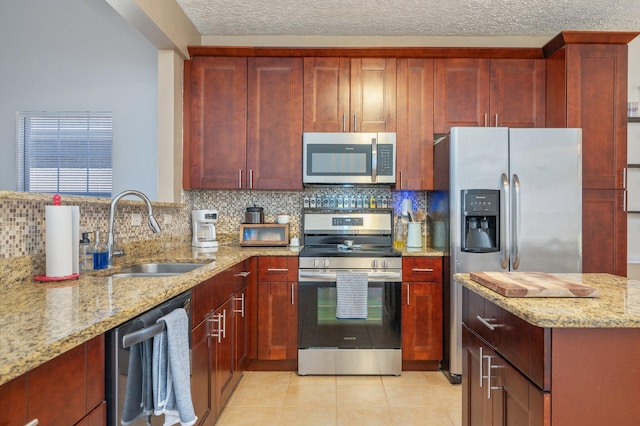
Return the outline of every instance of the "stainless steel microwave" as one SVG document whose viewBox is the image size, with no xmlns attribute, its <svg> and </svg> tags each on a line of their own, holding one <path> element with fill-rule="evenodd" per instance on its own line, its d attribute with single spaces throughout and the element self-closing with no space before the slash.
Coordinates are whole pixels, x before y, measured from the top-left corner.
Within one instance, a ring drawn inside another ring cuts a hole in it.
<svg viewBox="0 0 640 426">
<path fill-rule="evenodd" d="M 394 184 L 396 180 L 396 133 L 387 132 L 379 133 L 356 133 L 308 132 L 303 134 L 303 184 Z"/>
</svg>

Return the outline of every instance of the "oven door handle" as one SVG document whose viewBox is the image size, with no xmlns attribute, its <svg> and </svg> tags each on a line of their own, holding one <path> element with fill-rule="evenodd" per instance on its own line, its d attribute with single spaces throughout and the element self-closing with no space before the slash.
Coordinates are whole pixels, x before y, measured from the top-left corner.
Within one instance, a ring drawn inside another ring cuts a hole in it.
<svg viewBox="0 0 640 426">
<path fill-rule="evenodd" d="M 298 278 L 299 282 L 335 282 L 337 273 L 335 271 L 331 272 L 327 272 L 307 271 L 299 270 Z M 393 271 L 394 272 L 368 272 L 368 280 L 375 282 L 400 282 L 402 277 L 401 273 Z"/>
</svg>

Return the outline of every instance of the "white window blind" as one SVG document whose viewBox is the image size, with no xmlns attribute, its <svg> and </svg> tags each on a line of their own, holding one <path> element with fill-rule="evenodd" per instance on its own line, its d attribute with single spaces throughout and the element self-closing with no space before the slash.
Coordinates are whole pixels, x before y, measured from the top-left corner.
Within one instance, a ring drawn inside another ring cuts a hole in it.
<svg viewBox="0 0 640 426">
<path fill-rule="evenodd" d="M 112 189 L 112 114 L 105 112 L 21 112 L 17 114 L 18 124 L 18 156 L 17 163 L 18 179 L 18 191 L 84 195 L 100 197 L 111 197 Z"/>
</svg>

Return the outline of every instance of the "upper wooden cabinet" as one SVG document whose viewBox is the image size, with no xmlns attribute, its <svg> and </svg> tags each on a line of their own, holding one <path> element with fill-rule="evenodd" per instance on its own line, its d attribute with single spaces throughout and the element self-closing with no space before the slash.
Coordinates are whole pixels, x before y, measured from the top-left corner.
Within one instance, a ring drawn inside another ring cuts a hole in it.
<svg viewBox="0 0 640 426">
<path fill-rule="evenodd" d="M 436 133 L 445 133 L 455 126 L 544 127 L 545 89 L 544 91 L 545 61 L 536 59 L 488 59 L 466 58 L 435 59 L 435 88 L 434 128 Z"/>
<path fill-rule="evenodd" d="M 396 132 L 396 58 L 355 58 L 325 57 L 306 57 L 304 61 L 304 132 Z"/>
<path fill-rule="evenodd" d="M 301 145 L 302 125 L 302 58 L 251 58 L 227 57 L 197 57 L 186 63 L 185 74 L 184 187 L 198 189 L 302 189 Z"/>
<path fill-rule="evenodd" d="M 571 127 L 582 128 L 583 182 L 583 189 L 624 189 L 624 175 L 627 159 L 627 119 L 626 115 L 628 66 L 627 61 L 627 48 L 626 44 L 569 44 L 553 53 L 548 59 L 547 92 L 547 123 L 549 127 Z"/>
<path fill-rule="evenodd" d="M 434 59 L 412 59 L 402 58 L 397 60 L 397 93 L 396 168 L 397 172 L 396 181 L 396 189 L 407 190 L 433 190 L 433 125 L 434 97 L 433 93 L 434 69 Z"/>
</svg>

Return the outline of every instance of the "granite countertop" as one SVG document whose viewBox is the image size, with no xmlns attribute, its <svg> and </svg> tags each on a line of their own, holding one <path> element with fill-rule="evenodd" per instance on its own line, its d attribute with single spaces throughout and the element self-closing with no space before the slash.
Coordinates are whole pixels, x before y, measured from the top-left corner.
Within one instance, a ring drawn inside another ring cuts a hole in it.
<svg viewBox="0 0 640 426">
<path fill-rule="evenodd" d="M 469 274 L 454 274 L 454 280 L 458 283 L 533 325 L 541 327 L 566 328 L 640 328 L 640 280 L 633 280 L 609 274 L 577 273 L 573 274 L 552 274 L 564 279 L 590 286 L 599 289 L 599 298 L 543 298 L 521 297 L 505 297 L 472 280 Z"/>
<path fill-rule="evenodd" d="M 220 246 L 214 261 L 203 252 L 186 245 L 172 250 L 128 259 L 121 267 L 139 263 L 156 262 L 210 262 L 190 272 L 175 276 L 152 278 L 122 278 L 107 276 L 117 270 L 91 272 L 76 280 L 53 283 L 40 283 L 30 278 L 16 281 L 3 286 L 0 302 L 0 385 L 89 340 L 181 293 L 224 270 L 252 256 L 297 256 L 302 247 L 243 247 L 234 244 Z M 403 256 L 442 256 L 442 251 L 428 248 L 419 252 L 403 251 Z"/>
<path fill-rule="evenodd" d="M 214 262 L 188 246 L 157 255 L 143 258 L 129 259 L 124 265 L 149 262 L 211 262 L 183 275 L 153 278 L 120 278 L 104 276 L 108 271 L 96 271 L 83 275 L 76 280 L 53 283 L 41 283 L 31 279 L 19 281 L 3 287 L 0 302 L 0 385 L 89 340 L 181 293 L 222 271 L 254 255 L 277 256 L 297 256 L 300 248 L 242 248 L 236 245 L 220 247 Z"/>
</svg>

